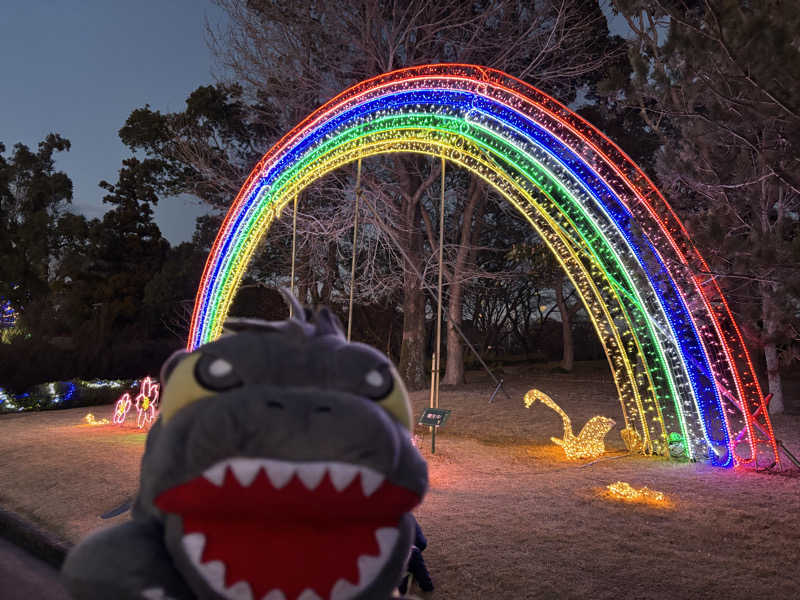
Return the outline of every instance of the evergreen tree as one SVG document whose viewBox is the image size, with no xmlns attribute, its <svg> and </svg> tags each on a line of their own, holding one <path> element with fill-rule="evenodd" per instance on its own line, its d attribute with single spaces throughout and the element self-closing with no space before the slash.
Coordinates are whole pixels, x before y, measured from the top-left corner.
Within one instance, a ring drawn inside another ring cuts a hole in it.
<svg viewBox="0 0 800 600">
<path fill-rule="evenodd" d="M 39 144 L 36 152 L 31 151 L 25 144 L 17 143 L 9 159 L 4 158 L 5 147 L 0 143 L 0 257 L 0 297 L 4 297 L 22 312 L 33 302 L 45 302 L 52 274 L 51 268 L 61 245 L 57 224 L 73 196 L 73 186 L 68 176 L 55 168 L 54 153 L 69 150 L 71 142 L 57 134 L 51 133 Z"/>
<path fill-rule="evenodd" d="M 71 249 L 60 264 L 59 309 L 77 347 L 80 370 L 92 369 L 101 372 L 113 364 L 112 347 L 118 343 L 129 343 L 147 338 L 153 332 L 147 329 L 150 322 L 144 301 L 147 285 L 161 268 L 170 247 L 152 218 L 153 207 L 158 201 L 153 163 L 130 158 L 125 159 L 116 185 L 103 181 L 99 185 L 109 192 L 102 200 L 114 207 L 100 219 L 93 219 L 86 224 L 85 244 Z"/>
<path fill-rule="evenodd" d="M 629 46 L 634 73 L 625 95 L 661 141 L 654 168 L 669 201 L 679 210 L 712 268 L 702 276 L 718 278 L 732 302 L 739 322 L 749 341 L 763 351 L 773 412 L 782 412 L 783 403 L 778 354 L 797 322 L 800 299 L 800 37 L 800 12 L 795 3 L 770 0 L 743 2 L 736 0 L 615 0 L 616 8 L 624 15 L 636 37 Z"/>
</svg>

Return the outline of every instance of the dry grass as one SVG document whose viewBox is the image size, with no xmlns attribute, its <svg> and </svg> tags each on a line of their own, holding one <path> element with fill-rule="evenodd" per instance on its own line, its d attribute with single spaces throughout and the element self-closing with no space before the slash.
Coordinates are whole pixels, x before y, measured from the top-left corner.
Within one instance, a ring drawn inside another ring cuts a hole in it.
<svg viewBox="0 0 800 600">
<path fill-rule="evenodd" d="M 138 487 L 139 467 L 145 436 L 134 425 L 122 428 L 111 425 L 91 426 L 82 421 L 86 413 L 91 412 L 100 417 L 100 408 L 111 414 L 111 406 L 6 415 L 0 416 L 0 505 L 19 513 L 53 533 L 71 542 L 75 542 L 92 530 L 122 520 L 125 516 L 103 521 L 99 515 L 120 504 L 132 496 Z"/>
<path fill-rule="evenodd" d="M 487 403 L 494 386 L 484 377 L 469 385 L 441 391 L 440 407 L 454 409 L 437 442 L 437 453 L 431 457 L 428 433 L 421 449 L 430 463 L 431 490 L 419 511 L 420 522 L 431 541 L 425 556 L 436 578 L 438 598 L 800 598 L 800 575 L 796 566 L 800 557 L 800 478 L 712 468 L 701 464 L 684 464 L 653 458 L 624 456 L 624 446 L 618 434 L 623 419 L 612 383 L 528 370 L 509 376 L 506 386 L 512 400 L 498 394 L 494 404 Z M 608 434 L 607 451 L 618 458 L 587 464 L 566 461 L 562 450 L 549 442 L 550 435 L 561 436 L 561 420 L 545 406 L 523 407 L 522 396 L 530 387 L 538 387 L 550 394 L 569 413 L 576 431 L 595 413 L 617 419 L 618 426 Z M 606 485 L 618 480 L 664 492 L 669 501 L 666 507 L 633 504 L 610 499 L 603 492 Z M 800 449 L 800 416 L 782 416 L 773 420 L 777 434 L 791 449 Z M 417 415 L 428 402 L 427 393 L 415 393 L 412 398 Z"/>
<path fill-rule="evenodd" d="M 499 393 L 494 405 L 487 402 L 494 386 L 487 379 L 468 373 L 471 383 L 442 391 L 440 406 L 454 411 L 437 439 L 437 453 L 430 456 L 430 437 L 426 432 L 422 450 L 429 462 L 431 488 L 417 515 L 430 541 L 425 556 L 437 586 L 434 598 L 514 598 L 751 598 L 792 599 L 800 597 L 800 546 L 800 477 L 711 468 L 701 464 L 682 464 L 659 459 L 622 456 L 620 408 L 612 384 L 589 375 L 560 375 L 528 370 L 506 375 L 510 400 Z M 86 409 L 0 417 L 0 503 L 36 521 L 73 542 L 94 528 L 125 519 L 100 520 L 98 515 L 120 503 L 136 490 L 143 436 L 134 430 L 81 424 Z M 594 413 L 616 418 L 619 425 L 609 433 L 607 447 L 614 458 L 589 465 L 565 461 L 562 451 L 549 442 L 550 435 L 561 435 L 560 419 L 543 405 L 525 409 L 521 397 L 531 386 L 543 389 L 566 409 L 577 431 Z M 665 508 L 611 500 L 602 491 L 607 484 L 619 480 L 664 492 L 670 501 Z M 800 415 L 775 418 L 776 433 L 792 450 L 800 450 Z M 412 398 L 417 415 L 427 403 L 427 392 L 417 392 Z"/>
</svg>

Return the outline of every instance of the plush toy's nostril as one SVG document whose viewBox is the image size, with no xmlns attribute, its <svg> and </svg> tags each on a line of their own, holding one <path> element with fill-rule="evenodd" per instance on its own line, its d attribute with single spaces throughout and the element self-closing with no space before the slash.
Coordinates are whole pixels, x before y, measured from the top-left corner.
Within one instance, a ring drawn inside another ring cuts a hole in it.
<svg viewBox="0 0 800 600">
<path fill-rule="evenodd" d="M 284 409 L 284 405 L 282 403 L 275 401 L 268 401 L 267 403 L 267 407 L 271 408 L 280 409 Z"/>
<path fill-rule="evenodd" d="M 318 413 L 330 413 L 331 411 L 331 407 L 329 406 L 316 406 L 318 407 L 314 407 L 313 412 Z"/>
</svg>

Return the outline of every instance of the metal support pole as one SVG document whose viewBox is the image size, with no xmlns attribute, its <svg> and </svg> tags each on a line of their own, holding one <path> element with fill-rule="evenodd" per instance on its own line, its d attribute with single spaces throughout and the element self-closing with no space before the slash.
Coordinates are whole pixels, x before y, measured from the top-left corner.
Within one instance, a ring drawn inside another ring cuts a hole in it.
<svg viewBox="0 0 800 600">
<path fill-rule="evenodd" d="M 432 354 L 431 369 L 431 377 L 430 400 L 430 408 L 435 408 L 434 404 L 435 400 L 436 373 L 436 353 Z"/>
<path fill-rule="evenodd" d="M 290 280 L 290 292 L 294 295 L 295 264 L 296 248 L 296 224 L 297 214 L 298 198 L 299 194 L 297 192 L 294 199 L 293 216 L 292 241 L 291 273 Z M 290 304 L 290 318 L 292 315 L 293 310 Z"/>
<path fill-rule="evenodd" d="M 431 368 L 431 377 L 430 400 L 430 408 L 435 408 L 434 404 L 435 402 L 436 376 L 437 355 L 435 352 L 432 357 Z M 431 442 L 432 440 L 431 450 L 432 454 L 435 453 L 435 438 L 436 426 L 430 426 L 429 429 L 432 435 Z"/>
<path fill-rule="evenodd" d="M 499 382 L 493 392 L 489 400 L 489 403 L 493 403 L 496 396 L 498 392 L 501 388 L 503 383 L 503 379 L 501 378 Z"/>
<path fill-rule="evenodd" d="M 783 450 L 789 459 L 796 467 L 800 468 L 800 460 L 791 453 L 781 440 L 776 440 L 776 445 Z"/>
<path fill-rule="evenodd" d="M 353 303 L 355 282 L 356 252 L 357 244 L 358 222 L 359 201 L 361 193 L 360 180 L 361 182 L 361 157 L 358 160 L 356 184 L 355 189 L 354 224 L 353 234 L 352 255 L 351 272 L 350 291 L 348 315 L 347 340 L 351 341 Z"/>
<path fill-rule="evenodd" d="M 441 338 L 442 298 L 443 274 L 443 251 L 444 229 L 444 211 L 445 189 L 445 159 L 443 155 L 441 158 L 441 183 L 440 206 L 439 233 L 439 262 L 438 285 L 437 319 L 436 334 L 436 346 L 435 361 L 436 365 L 435 378 L 435 409 L 439 407 L 440 358 Z"/>
</svg>

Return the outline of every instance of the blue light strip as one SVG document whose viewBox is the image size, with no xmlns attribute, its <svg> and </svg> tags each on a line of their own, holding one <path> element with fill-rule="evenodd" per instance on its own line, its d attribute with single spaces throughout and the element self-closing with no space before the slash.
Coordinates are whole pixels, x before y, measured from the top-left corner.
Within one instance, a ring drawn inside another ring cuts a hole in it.
<svg viewBox="0 0 800 600">
<path fill-rule="evenodd" d="M 337 131 L 373 118 L 380 111 L 398 110 L 409 105 L 436 106 L 440 114 L 445 110 L 465 115 L 471 110 L 478 110 L 523 133 L 525 137 L 548 153 L 575 177 L 592 195 L 595 201 L 611 219 L 633 253 L 653 288 L 660 290 L 656 294 L 667 315 L 670 327 L 677 340 L 687 369 L 691 371 L 690 380 L 695 396 L 703 399 L 703 413 L 720 409 L 716 387 L 708 384 L 713 380 L 704 350 L 683 303 L 657 252 L 644 234 L 636 236 L 630 226 L 631 215 L 610 189 L 567 148 L 547 131 L 525 117 L 492 100 L 467 92 L 436 90 L 423 90 L 398 93 L 388 97 L 369 100 L 332 118 L 303 138 L 277 162 L 250 190 L 245 209 L 240 212 L 229 231 L 238 232 L 249 219 L 252 211 L 259 205 L 262 193 L 287 169 L 302 159 L 304 155 Z M 214 269 L 208 291 L 217 288 L 219 271 L 227 264 L 220 260 Z M 223 256 L 230 261 L 230 244 L 235 235 L 228 235 L 223 248 Z M 652 273 L 643 255 L 649 256 L 659 269 Z M 642 238 L 644 246 L 635 242 L 634 238 Z M 194 342 L 199 345 L 200 327 Z M 704 415 L 705 429 L 709 427 Z M 206 319 L 203 312 L 201 323 Z"/>
</svg>

